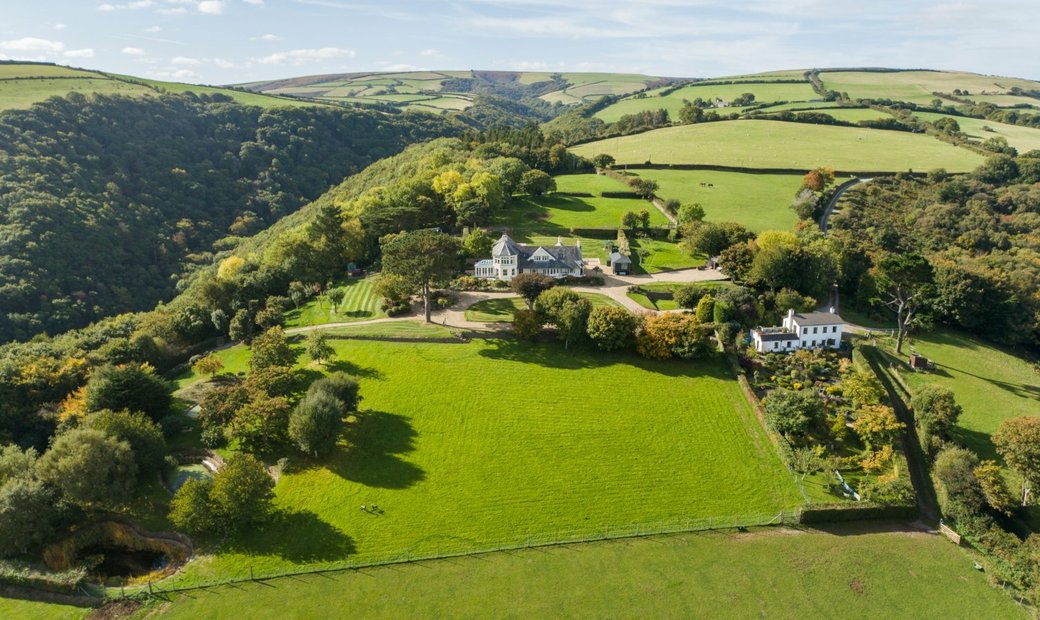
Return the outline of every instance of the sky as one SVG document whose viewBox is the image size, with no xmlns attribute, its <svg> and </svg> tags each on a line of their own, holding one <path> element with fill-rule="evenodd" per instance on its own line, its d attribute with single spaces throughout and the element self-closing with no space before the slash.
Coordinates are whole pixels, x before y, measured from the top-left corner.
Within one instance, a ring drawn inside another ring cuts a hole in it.
<svg viewBox="0 0 1040 620">
<path fill-rule="evenodd" d="M 145 77 L 208 84 L 227 84 L 323 73 L 441 69 L 628 72 L 670 77 L 711 77 L 783 69 L 871 66 L 944 69 L 1040 79 L 1040 0 L 857 0 L 632 0 L 623 3 L 606 0 L 209 0 L 4 0 L 0 29 L 0 59 L 42 60 Z"/>
</svg>

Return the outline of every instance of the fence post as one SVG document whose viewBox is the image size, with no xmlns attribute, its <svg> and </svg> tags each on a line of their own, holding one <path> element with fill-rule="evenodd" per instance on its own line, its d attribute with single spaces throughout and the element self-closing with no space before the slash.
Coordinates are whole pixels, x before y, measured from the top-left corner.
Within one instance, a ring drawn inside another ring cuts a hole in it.
<svg viewBox="0 0 1040 620">
<path fill-rule="evenodd" d="M 254 577 L 253 567 L 254 566 L 250 565 L 250 580 L 253 581 L 255 580 Z"/>
<path fill-rule="evenodd" d="M 149 579 L 147 583 L 148 584 L 149 594 L 153 596 L 153 592 L 152 583 Z"/>
</svg>

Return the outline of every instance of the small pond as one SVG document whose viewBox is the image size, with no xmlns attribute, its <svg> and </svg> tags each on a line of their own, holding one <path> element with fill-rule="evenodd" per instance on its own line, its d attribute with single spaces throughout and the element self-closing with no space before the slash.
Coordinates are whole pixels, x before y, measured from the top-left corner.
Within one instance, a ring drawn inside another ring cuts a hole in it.
<svg viewBox="0 0 1040 620">
<path fill-rule="evenodd" d="M 101 557 L 100 561 L 92 568 L 91 573 L 103 580 L 130 578 L 142 576 L 161 570 L 169 565 L 170 559 L 164 552 L 155 550 L 133 550 L 116 546 L 102 545 L 96 545 L 83 549 L 80 553 L 82 558 Z"/>
<path fill-rule="evenodd" d="M 167 483 L 169 488 L 175 492 L 189 479 L 193 478 L 198 479 L 212 479 L 212 472 L 202 464 L 188 464 L 179 466 L 171 471 L 167 477 Z"/>
</svg>

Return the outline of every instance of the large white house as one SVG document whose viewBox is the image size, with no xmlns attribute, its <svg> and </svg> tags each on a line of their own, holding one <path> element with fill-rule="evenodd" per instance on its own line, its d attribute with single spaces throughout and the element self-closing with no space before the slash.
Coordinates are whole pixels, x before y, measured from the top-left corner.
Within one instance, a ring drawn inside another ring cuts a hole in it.
<svg viewBox="0 0 1040 620">
<path fill-rule="evenodd" d="M 504 233 L 492 248 L 492 258 L 479 261 L 474 265 L 474 275 L 479 278 L 504 280 L 509 281 L 518 274 L 531 272 L 539 273 L 556 278 L 585 275 L 580 240 L 573 246 L 564 246 L 560 237 L 555 246 L 535 246 L 518 244 Z"/>
<path fill-rule="evenodd" d="M 830 312 L 795 313 L 793 309 L 788 311 L 781 327 L 759 327 L 751 330 L 751 335 L 756 351 L 761 353 L 786 352 L 808 348 L 840 348 L 843 322 L 839 315 L 831 308 Z"/>
</svg>

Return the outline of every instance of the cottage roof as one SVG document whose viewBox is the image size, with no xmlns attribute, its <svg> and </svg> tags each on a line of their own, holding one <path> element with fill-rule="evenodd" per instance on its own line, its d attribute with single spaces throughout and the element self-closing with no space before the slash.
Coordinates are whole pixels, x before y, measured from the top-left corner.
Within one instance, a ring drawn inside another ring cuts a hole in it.
<svg viewBox="0 0 1040 620">
<path fill-rule="evenodd" d="M 765 342 L 782 341 L 790 340 L 795 341 L 799 340 L 799 335 L 793 332 L 779 331 L 766 331 L 759 329 L 755 330 L 761 341 Z"/>
<path fill-rule="evenodd" d="M 825 312 L 808 312 L 806 313 L 797 313 L 793 315 L 794 322 L 801 326 L 838 325 L 844 322 L 837 313 Z"/>
<path fill-rule="evenodd" d="M 581 250 L 579 246 L 565 246 L 561 245 L 545 246 L 533 246 L 521 244 L 517 246 L 521 259 L 521 264 L 524 269 L 537 268 L 548 268 L 571 269 L 580 268 L 582 263 Z M 534 261 L 529 258 L 540 249 L 551 256 L 551 260 Z"/>
<path fill-rule="evenodd" d="M 619 263 L 624 264 L 626 263 L 631 264 L 631 259 L 627 256 L 616 251 L 609 254 L 609 261 L 611 264 L 615 264 Z"/>
<path fill-rule="evenodd" d="M 503 234 L 493 247 L 492 252 L 492 257 L 509 256 L 514 256 L 522 254 L 520 248 L 508 235 Z"/>
</svg>

